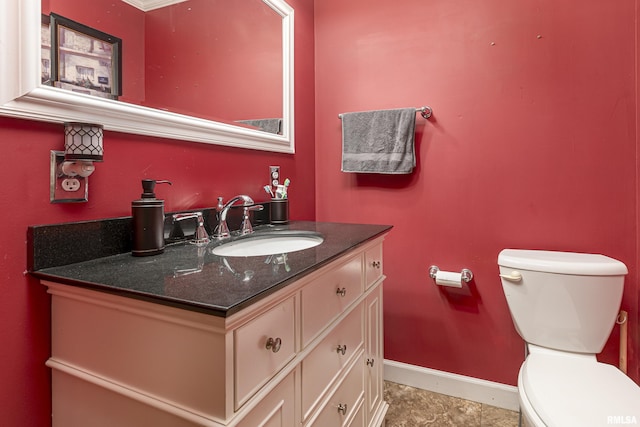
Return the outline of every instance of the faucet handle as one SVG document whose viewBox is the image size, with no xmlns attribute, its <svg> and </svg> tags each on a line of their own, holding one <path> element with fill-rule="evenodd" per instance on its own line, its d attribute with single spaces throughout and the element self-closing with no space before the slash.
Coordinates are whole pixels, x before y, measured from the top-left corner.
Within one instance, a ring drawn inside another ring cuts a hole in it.
<svg viewBox="0 0 640 427">
<path fill-rule="evenodd" d="M 194 236 L 194 240 L 191 242 L 197 245 L 207 245 L 210 241 L 209 237 L 204 226 L 204 221 L 202 212 L 191 212 L 193 213 L 173 214 L 173 222 L 178 222 L 186 219 L 195 218 L 197 223 L 197 227 Z"/>
<path fill-rule="evenodd" d="M 243 220 L 240 234 L 243 235 L 249 234 L 253 232 L 252 224 L 251 224 L 249 216 L 249 211 L 256 211 L 263 210 L 264 206 L 262 205 L 253 205 L 249 206 L 244 206 L 243 211 Z"/>
</svg>

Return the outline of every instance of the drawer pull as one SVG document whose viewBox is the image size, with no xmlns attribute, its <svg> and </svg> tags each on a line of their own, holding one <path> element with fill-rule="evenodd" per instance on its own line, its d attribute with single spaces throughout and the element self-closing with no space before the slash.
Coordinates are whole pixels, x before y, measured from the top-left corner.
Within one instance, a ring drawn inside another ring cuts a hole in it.
<svg viewBox="0 0 640 427">
<path fill-rule="evenodd" d="M 338 345 L 336 349 L 336 351 L 338 354 L 345 355 L 347 348 L 347 346 L 345 345 Z"/>
<path fill-rule="evenodd" d="M 345 297 L 347 292 L 346 288 L 342 287 L 344 288 L 338 288 L 336 292 L 336 295 L 343 297 Z"/>
<path fill-rule="evenodd" d="M 347 404 L 341 404 L 343 403 L 337 405 L 339 406 L 337 408 L 338 412 L 342 414 L 342 415 L 346 415 L 347 409 Z"/>
<path fill-rule="evenodd" d="M 274 353 L 276 353 L 280 350 L 282 342 L 280 338 L 274 338 L 276 339 L 269 337 L 266 343 L 266 350 L 270 350 Z"/>
<path fill-rule="evenodd" d="M 366 366 L 367 364 L 368 366 L 373 367 L 374 365 L 374 359 L 371 359 L 367 358 L 366 362 Z"/>
<path fill-rule="evenodd" d="M 379 261 L 372 261 L 371 265 L 373 266 L 371 267 L 378 268 L 378 270 L 381 266 L 381 262 Z"/>
</svg>

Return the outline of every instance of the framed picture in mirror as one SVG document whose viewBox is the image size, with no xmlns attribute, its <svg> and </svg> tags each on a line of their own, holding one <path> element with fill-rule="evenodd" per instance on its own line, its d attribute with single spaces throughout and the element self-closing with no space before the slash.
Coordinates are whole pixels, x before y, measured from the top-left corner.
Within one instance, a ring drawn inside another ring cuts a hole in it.
<svg viewBox="0 0 640 427">
<path fill-rule="evenodd" d="M 50 38 L 51 42 L 50 63 L 50 85 L 75 92 L 112 99 L 117 99 L 122 93 L 122 43 L 121 39 L 51 12 L 49 24 L 51 28 Z"/>
<path fill-rule="evenodd" d="M 50 84 L 51 80 L 51 41 L 50 18 L 48 15 L 42 14 L 41 17 L 41 84 Z"/>
</svg>

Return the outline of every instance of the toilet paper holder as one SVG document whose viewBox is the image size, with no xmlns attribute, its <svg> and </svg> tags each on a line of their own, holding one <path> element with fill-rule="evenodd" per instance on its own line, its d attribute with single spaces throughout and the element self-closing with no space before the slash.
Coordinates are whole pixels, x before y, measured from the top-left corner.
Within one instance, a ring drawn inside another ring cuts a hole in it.
<svg viewBox="0 0 640 427">
<path fill-rule="evenodd" d="M 465 268 L 461 270 L 460 275 L 461 273 L 461 280 L 465 282 L 465 283 L 469 283 L 473 278 L 473 274 L 471 270 Z M 438 266 L 434 265 L 432 265 L 429 269 L 429 275 L 432 279 L 436 280 L 436 275 L 440 270 Z"/>
</svg>

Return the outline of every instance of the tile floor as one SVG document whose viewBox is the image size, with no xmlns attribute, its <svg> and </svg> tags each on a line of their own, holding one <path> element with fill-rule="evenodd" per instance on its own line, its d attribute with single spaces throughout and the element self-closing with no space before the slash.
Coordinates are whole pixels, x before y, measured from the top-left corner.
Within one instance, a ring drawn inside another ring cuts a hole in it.
<svg viewBox="0 0 640 427">
<path fill-rule="evenodd" d="M 451 426 L 460 427 L 518 427 L 519 419 L 519 413 L 484 404 L 444 395 L 386 381 L 384 388 L 385 399 L 390 405 L 386 419 L 386 427 L 447 427 Z"/>
</svg>

